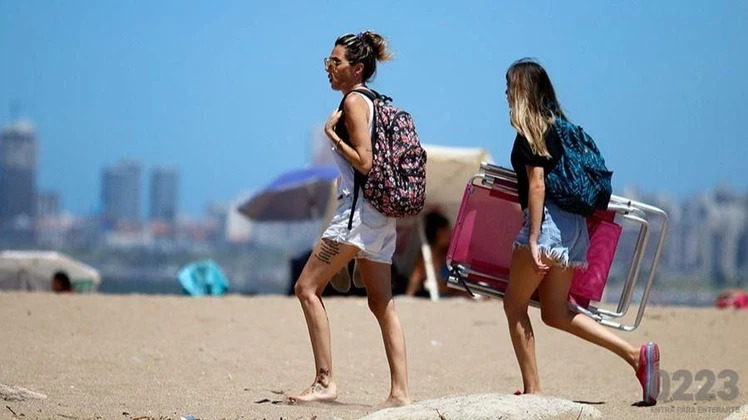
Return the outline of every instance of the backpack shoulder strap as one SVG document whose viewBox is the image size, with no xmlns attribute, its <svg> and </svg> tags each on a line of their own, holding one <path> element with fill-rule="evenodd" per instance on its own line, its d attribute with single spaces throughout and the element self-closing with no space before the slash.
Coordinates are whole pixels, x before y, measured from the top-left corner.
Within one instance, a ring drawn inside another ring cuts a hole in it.
<svg viewBox="0 0 748 420">
<path fill-rule="evenodd" d="M 381 96 L 373 90 L 362 88 L 359 89 L 355 89 L 349 92 L 348 94 L 344 95 L 339 104 L 338 110 L 343 111 L 343 105 L 346 98 L 351 93 L 356 92 L 362 94 L 368 98 L 373 102 Z"/>
<path fill-rule="evenodd" d="M 380 95 L 374 91 L 367 88 L 361 88 L 359 89 L 355 89 L 351 92 L 356 92 L 362 94 L 371 100 L 372 102 L 380 98 Z"/>
<path fill-rule="evenodd" d="M 373 101 L 378 100 L 384 103 L 388 103 L 392 102 L 392 98 L 386 95 L 381 94 L 378 92 L 370 88 L 363 88 L 359 89 L 352 90 L 358 92 L 366 96 Z"/>
<path fill-rule="evenodd" d="M 354 183 L 353 200 L 348 223 L 348 230 L 352 230 L 352 224 L 355 207 L 357 203 L 360 189 L 367 181 L 367 176 L 362 174 L 354 168 Z M 352 92 L 357 92 L 369 98 L 373 103 L 380 98 L 379 94 L 372 90 L 371 89 L 354 89 Z M 371 140 L 373 141 L 375 130 L 375 123 L 372 122 Z M 340 108 L 342 111 L 344 97 L 340 104 Z M 375 111 L 376 113 L 376 106 Z"/>
</svg>

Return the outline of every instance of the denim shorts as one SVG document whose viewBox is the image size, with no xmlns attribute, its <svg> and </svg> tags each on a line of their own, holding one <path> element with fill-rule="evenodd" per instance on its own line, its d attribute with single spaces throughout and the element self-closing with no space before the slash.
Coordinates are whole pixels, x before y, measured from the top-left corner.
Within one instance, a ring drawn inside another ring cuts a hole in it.
<svg viewBox="0 0 748 420">
<path fill-rule="evenodd" d="M 360 193 L 355 207 L 351 230 L 347 230 L 353 200 L 351 195 L 346 195 L 339 198 L 335 213 L 328 227 L 322 235 L 322 239 L 328 239 L 336 242 L 355 246 L 360 250 L 355 257 L 381 263 L 391 264 L 396 245 L 396 219 L 388 217 L 376 210 Z"/>
<path fill-rule="evenodd" d="M 538 239 L 538 245 L 542 254 L 556 262 L 563 267 L 587 267 L 587 262 L 586 256 L 589 245 L 589 238 L 586 220 L 584 216 L 571 213 L 561 209 L 551 199 L 546 199 L 543 218 Z M 530 226 L 528 209 L 524 209 L 524 224 L 515 241 L 514 247 L 528 247 Z"/>
</svg>

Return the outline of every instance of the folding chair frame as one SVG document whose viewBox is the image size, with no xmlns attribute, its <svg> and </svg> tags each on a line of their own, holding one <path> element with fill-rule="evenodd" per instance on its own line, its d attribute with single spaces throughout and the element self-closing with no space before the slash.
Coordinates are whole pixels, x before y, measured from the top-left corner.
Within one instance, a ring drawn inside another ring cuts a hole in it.
<svg viewBox="0 0 748 420">
<path fill-rule="evenodd" d="M 570 309 L 586 315 L 605 326 L 625 331 L 634 331 L 641 322 L 654 280 L 656 270 L 664 243 L 668 226 L 668 216 L 664 211 L 656 207 L 619 196 L 613 195 L 607 210 L 615 212 L 618 216 L 639 226 L 639 233 L 625 282 L 615 311 L 598 308 L 590 305 L 585 308 L 573 302 L 569 302 Z M 463 264 L 455 264 L 451 261 L 447 261 L 450 272 L 448 279 L 448 286 L 469 292 L 495 298 L 503 298 L 504 292 L 484 282 L 470 280 L 471 275 L 483 277 L 504 282 L 508 280 L 476 271 Z M 511 170 L 485 162 L 481 164 L 480 171 L 470 179 L 470 185 L 473 189 L 478 185 L 498 190 L 513 196 L 517 195 L 516 174 Z M 634 323 L 626 324 L 616 321 L 628 313 L 642 266 L 644 256 L 650 241 L 650 228 L 653 222 L 659 224 L 661 228 L 647 279 Z M 537 307 L 540 303 L 532 299 L 531 304 Z"/>
</svg>

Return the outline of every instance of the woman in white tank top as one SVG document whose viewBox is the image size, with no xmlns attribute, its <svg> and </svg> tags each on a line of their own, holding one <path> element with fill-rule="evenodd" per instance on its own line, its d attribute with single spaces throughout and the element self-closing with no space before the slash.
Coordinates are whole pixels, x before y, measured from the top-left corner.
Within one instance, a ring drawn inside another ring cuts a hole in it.
<svg viewBox="0 0 748 420">
<path fill-rule="evenodd" d="M 330 117 L 325 126 L 340 174 L 338 182 L 338 207 L 329 226 L 315 246 L 294 288 L 302 307 L 310 335 L 315 364 L 315 377 L 312 385 L 299 395 L 289 397 L 290 402 L 333 401 L 338 397 L 332 366 L 329 322 L 320 296 L 331 278 L 353 258 L 357 258 L 358 265 L 368 296 L 368 306 L 376 318 L 381 329 L 391 374 L 391 390 L 384 404 L 394 406 L 410 404 L 404 335 L 394 306 L 391 283 L 391 260 L 396 240 L 395 219 L 386 217 L 371 206 L 361 193 L 353 209 L 354 170 L 366 176 L 371 168 L 373 159 L 371 134 L 375 115 L 373 102 L 364 93 L 354 92 L 359 89 L 368 93 L 365 84 L 375 72 L 377 62 L 390 59 L 385 40 L 380 35 L 368 31 L 358 34 L 347 34 L 338 38 L 329 57 L 325 58 L 325 66 L 331 88 L 344 94 L 340 107 Z"/>
<path fill-rule="evenodd" d="M 337 181 L 337 195 L 339 196 L 344 195 L 345 196 L 353 194 L 354 182 L 354 168 L 342 153 L 344 149 L 339 148 L 334 145 L 331 145 L 332 154 L 335 162 L 340 171 L 340 175 Z M 372 131 L 374 115 L 374 106 L 372 101 L 362 93 L 354 91 L 349 94 L 361 98 L 368 106 L 367 120 L 368 124 L 367 129 L 370 134 Z M 357 100 L 354 102 L 361 102 Z M 339 119 L 336 123 L 339 123 Z"/>
</svg>

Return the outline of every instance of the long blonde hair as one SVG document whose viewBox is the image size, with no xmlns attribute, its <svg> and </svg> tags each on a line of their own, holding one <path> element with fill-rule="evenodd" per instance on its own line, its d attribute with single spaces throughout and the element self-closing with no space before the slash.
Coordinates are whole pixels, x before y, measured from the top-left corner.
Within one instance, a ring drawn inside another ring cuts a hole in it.
<svg viewBox="0 0 748 420">
<path fill-rule="evenodd" d="M 556 117 L 565 118 L 557 99 L 551 81 L 543 67 L 532 59 L 524 58 L 513 63 L 507 71 L 506 75 L 511 124 L 519 133 L 527 139 L 534 154 L 550 158 L 544 137 L 547 130 L 553 126 Z"/>
</svg>

